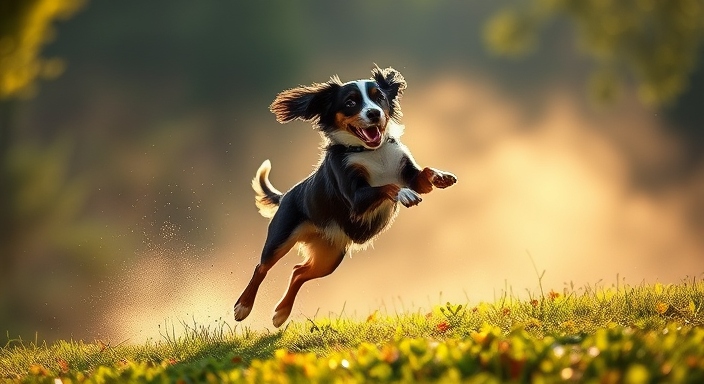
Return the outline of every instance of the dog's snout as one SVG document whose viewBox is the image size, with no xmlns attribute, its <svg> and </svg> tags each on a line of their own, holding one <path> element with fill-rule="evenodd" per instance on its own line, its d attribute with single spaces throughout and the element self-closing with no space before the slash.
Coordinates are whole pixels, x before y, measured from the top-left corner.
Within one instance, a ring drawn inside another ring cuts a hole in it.
<svg viewBox="0 0 704 384">
<path fill-rule="evenodd" d="M 378 122 L 380 119 L 381 115 L 381 111 L 380 111 L 377 109 L 370 109 L 366 111 L 366 116 L 370 121 L 374 122 Z"/>
</svg>

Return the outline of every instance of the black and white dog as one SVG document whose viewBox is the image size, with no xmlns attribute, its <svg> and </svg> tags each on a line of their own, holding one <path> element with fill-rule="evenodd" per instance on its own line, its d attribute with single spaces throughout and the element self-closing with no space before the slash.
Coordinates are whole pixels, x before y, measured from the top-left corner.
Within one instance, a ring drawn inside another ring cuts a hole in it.
<svg viewBox="0 0 704 384">
<path fill-rule="evenodd" d="M 317 169 L 309 176 L 285 193 L 278 192 L 267 179 L 271 168 L 269 160 L 264 161 L 252 183 L 256 196 L 256 204 L 263 217 L 272 218 L 260 262 L 255 268 L 253 276 L 234 306 L 234 315 L 237 322 L 245 319 L 250 313 L 259 287 L 270 268 L 298 243 L 305 258 L 304 262 L 294 267 L 288 290 L 275 309 L 273 325 L 279 328 L 289 316 L 297 293 L 306 281 L 328 275 L 335 270 L 349 250 L 366 246 L 391 224 L 399 210 L 399 203 L 409 208 L 421 202 L 420 194 L 429 193 L 434 187 L 445 188 L 454 184 L 457 179 L 453 174 L 426 167 L 421 169 L 414 160 L 409 151 L 399 140 L 404 127 L 400 125 L 401 112 L 399 100 L 406 86 L 403 76 L 392 68 L 374 67 L 371 79 L 352 81 L 343 84 L 336 75 L 324 83 L 302 86 L 281 92 L 269 107 L 281 124 L 296 119 L 313 122 L 324 138 L 322 157 Z"/>
</svg>

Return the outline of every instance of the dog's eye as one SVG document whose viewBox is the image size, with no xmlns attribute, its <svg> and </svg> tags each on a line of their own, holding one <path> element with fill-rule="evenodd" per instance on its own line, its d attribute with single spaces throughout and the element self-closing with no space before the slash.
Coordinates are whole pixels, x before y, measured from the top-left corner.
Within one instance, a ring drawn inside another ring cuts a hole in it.
<svg viewBox="0 0 704 384">
<path fill-rule="evenodd" d="M 350 99 L 345 102 L 345 107 L 348 108 L 354 108 L 357 104 L 354 100 Z"/>
</svg>

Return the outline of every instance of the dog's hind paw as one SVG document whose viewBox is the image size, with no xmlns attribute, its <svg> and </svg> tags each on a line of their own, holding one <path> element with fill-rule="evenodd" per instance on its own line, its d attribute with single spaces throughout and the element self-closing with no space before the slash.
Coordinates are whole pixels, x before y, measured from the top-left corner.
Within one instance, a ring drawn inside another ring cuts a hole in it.
<svg viewBox="0 0 704 384">
<path fill-rule="evenodd" d="M 276 310 L 272 319 L 272 322 L 275 327 L 278 328 L 287 320 L 290 314 L 291 310 L 290 308 L 283 308 Z"/>
<path fill-rule="evenodd" d="M 236 321 L 241 321 L 245 319 L 250 313 L 252 308 L 251 307 L 247 307 L 238 302 L 238 303 L 235 304 L 234 309 L 234 317 Z"/>
<path fill-rule="evenodd" d="M 400 189 L 397 196 L 397 200 L 406 207 L 409 207 L 417 205 L 423 200 L 420 195 L 411 189 L 405 187 Z"/>
</svg>

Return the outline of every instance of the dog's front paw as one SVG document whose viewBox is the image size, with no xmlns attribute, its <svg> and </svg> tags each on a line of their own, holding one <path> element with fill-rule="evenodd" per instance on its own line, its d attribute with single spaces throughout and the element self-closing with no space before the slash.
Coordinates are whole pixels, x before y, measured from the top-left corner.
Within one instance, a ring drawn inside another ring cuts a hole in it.
<svg viewBox="0 0 704 384">
<path fill-rule="evenodd" d="M 388 184 L 381 187 L 381 195 L 385 197 L 386 199 L 394 201 L 397 201 L 398 195 L 401 188 L 397 185 L 393 184 Z"/>
<path fill-rule="evenodd" d="M 411 189 L 403 187 L 399 190 L 397 196 L 397 201 L 404 205 L 405 207 L 409 207 L 414 206 L 419 204 L 422 200 L 421 196 L 416 192 Z"/>
<path fill-rule="evenodd" d="M 455 184 L 457 180 L 456 176 L 451 173 L 436 170 L 433 176 L 431 179 L 431 183 L 437 188 L 443 189 L 451 186 Z"/>
</svg>

